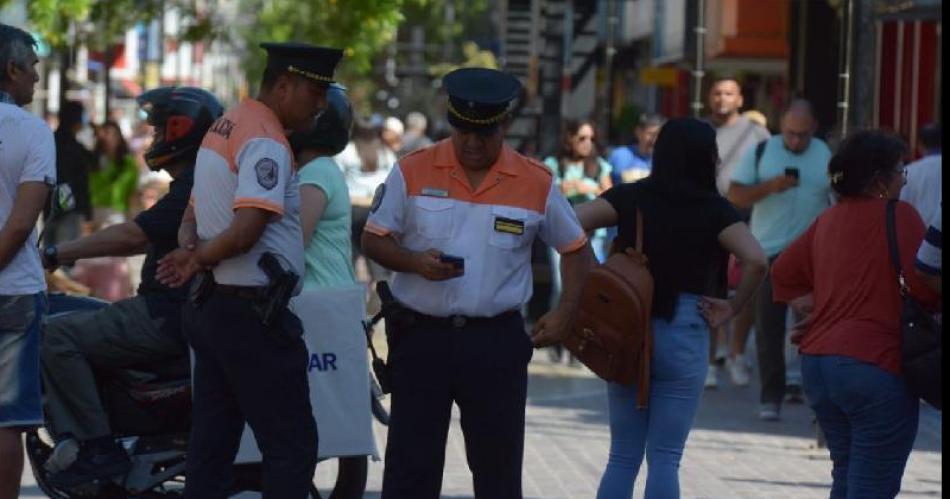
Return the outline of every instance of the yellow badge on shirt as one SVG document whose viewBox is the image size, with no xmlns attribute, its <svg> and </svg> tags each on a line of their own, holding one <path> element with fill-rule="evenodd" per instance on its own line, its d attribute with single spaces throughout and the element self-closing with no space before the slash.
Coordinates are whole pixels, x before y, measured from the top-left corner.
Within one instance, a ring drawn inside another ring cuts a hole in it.
<svg viewBox="0 0 950 499">
<path fill-rule="evenodd" d="M 523 235 L 525 226 L 523 221 L 501 217 L 496 217 L 494 223 L 494 230 L 500 232 L 508 233 L 518 235 Z"/>
</svg>

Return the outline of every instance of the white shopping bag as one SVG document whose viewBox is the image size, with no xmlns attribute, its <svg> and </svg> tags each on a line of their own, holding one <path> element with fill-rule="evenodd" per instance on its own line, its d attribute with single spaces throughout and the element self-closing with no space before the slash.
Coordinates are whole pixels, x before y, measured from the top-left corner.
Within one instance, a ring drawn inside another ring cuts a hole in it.
<svg viewBox="0 0 950 499">
<path fill-rule="evenodd" d="M 305 342 L 309 351 L 308 371 L 311 399 L 319 435 L 318 454 L 320 458 L 367 455 L 378 461 L 378 452 L 372 429 L 369 370 L 366 339 L 361 322 L 365 315 L 365 288 L 361 283 L 350 286 L 326 289 L 306 290 L 291 300 L 290 307 L 303 323 Z M 245 427 L 236 463 L 260 462 L 261 455 L 249 427 Z"/>
</svg>

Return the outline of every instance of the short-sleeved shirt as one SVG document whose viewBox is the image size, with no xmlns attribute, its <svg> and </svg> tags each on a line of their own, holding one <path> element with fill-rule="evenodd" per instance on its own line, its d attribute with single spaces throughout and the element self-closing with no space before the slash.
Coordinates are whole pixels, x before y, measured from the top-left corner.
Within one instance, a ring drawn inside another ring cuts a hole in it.
<svg viewBox="0 0 950 499">
<path fill-rule="evenodd" d="M 636 145 L 618 147 L 612 151 L 607 160 L 611 166 L 611 173 L 610 175 L 613 185 L 618 185 L 624 183 L 631 183 L 648 176 L 652 167 L 652 157 L 642 155 Z"/>
<path fill-rule="evenodd" d="M 653 316 L 668 319 L 673 317 L 677 299 L 680 293 L 698 294 L 725 298 L 727 290 L 726 273 L 729 253 L 719 245 L 718 237 L 722 230 L 740 221 L 740 216 L 730 202 L 714 192 L 684 196 L 671 199 L 657 191 L 648 178 L 634 183 L 615 186 L 602 194 L 602 198 L 609 202 L 618 215 L 618 234 L 622 247 L 634 247 L 636 239 L 636 211 L 640 209 L 643 220 L 643 250 L 649 261 L 649 268 L 654 280 Z"/>
<path fill-rule="evenodd" d="M 215 281 L 220 284 L 244 286 L 266 286 L 270 281 L 257 263 L 264 252 L 274 253 L 291 270 L 302 277 L 304 270 L 304 251 L 299 217 L 300 201 L 298 178 L 293 168 L 293 156 L 282 125 L 272 110 L 257 100 L 248 99 L 216 121 L 204 138 L 196 160 L 194 185 L 192 195 L 199 239 L 206 240 L 214 238 L 230 226 L 237 208 L 255 208 L 270 212 L 272 216 L 261 237 L 248 252 L 219 262 L 213 270 Z"/>
<path fill-rule="evenodd" d="M 303 285 L 305 289 L 340 286 L 355 283 L 355 277 L 352 263 L 351 232 L 351 204 L 344 176 L 336 162 L 330 157 L 320 157 L 304 165 L 299 172 L 299 181 L 301 186 L 308 185 L 314 186 L 323 192 L 327 200 L 323 213 L 312 235 L 308 235 L 305 253 L 305 270 Z"/>
<path fill-rule="evenodd" d="M 41 182 L 51 187 L 56 184 L 56 159 L 53 133 L 41 119 L 16 105 L 0 102 L 0 228 L 6 223 L 12 212 L 19 186 L 28 182 Z M 38 293 L 46 290 L 44 273 L 37 247 L 37 232 L 34 228 L 24 244 L 4 267 L 0 269 L 0 295 L 21 295 Z"/>
<path fill-rule="evenodd" d="M 929 154 L 914 162 L 905 165 L 907 174 L 906 183 L 901 190 L 900 199 L 914 206 L 923 220 L 928 225 L 932 223 L 932 217 L 935 212 L 939 213 L 942 185 L 942 153 Z"/>
<path fill-rule="evenodd" d="M 770 134 L 767 129 L 761 126 L 745 117 L 740 116 L 733 124 L 720 126 L 712 125 L 715 129 L 717 145 L 721 161 L 717 175 L 717 187 L 722 195 L 726 195 L 735 169 L 743 155 L 749 150 L 754 150 L 754 146 L 760 142 L 769 138 Z"/>
<path fill-rule="evenodd" d="M 580 180 L 588 183 L 594 186 L 599 186 L 602 179 L 611 175 L 611 165 L 600 157 L 596 158 L 598 168 L 596 177 L 594 178 L 587 176 L 584 170 L 584 164 L 581 162 L 565 162 L 563 170 L 558 159 L 552 156 L 545 159 L 544 164 L 551 169 L 555 181 L 559 186 L 562 181 L 573 181 Z M 596 194 L 587 194 L 574 193 L 565 195 L 571 205 L 576 205 L 596 198 Z"/>
<path fill-rule="evenodd" d="M 442 317 L 458 314 L 479 317 L 491 317 L 520 307 L 529 300 L 532 292 L 531 249 L 536 236 L 563 254 L 585 247 L 587 239 L 572 208 L 560 192 L 549 169 L 539 162 L 521 155 L 505 145 L 477 189 L 472 189 L 449 138 L 402 158 L 392 170 L 364 230 L 379 236 L 393 235 L 404 248 L 413 251 L 435 249 L 447 254 L 464 258 L 465 272 L 461 277 L 435 282 L 413 273 L 396 273 L 391 287 L 394 296 L 407 306 L 421 313 Z"/>
<path fill-rule="evenodd" d="M 103 157 L 99 158 L 99 168 L 89 172 L 89 188 L 91 205 L 95 208 L 109 208 L 120 214 L 128 213 L 131 199 L 138 187 L 139 170 L 132 155 L 124 155 L 116 161 Z"/>
<path fill-rule="evenodd" d="M 775 135 L 767 141 L 757 169 L 755 163 L 755 147 L 745 151 L 732 177 L 733 182 L 745 185 L 753 185 L 785 173 L 785 168 L 792 167 L 799 169 L 799 185 L 780 193 L 772 194 L 754 204 L 750 222 L 750 229 L 763 248 L 768 257 L 774 257 L 782 251 L 806 230 L 822 211 L 829 207 L 831 189 L 827 169 L 832 153 L 821 139 L 812 138 L 807 149 L 799 154 L 792 153 L 785 147 L 782 135 Z"/>
<path fill-rule="evenodd" d="M 181 302 L 186 294 L 185 288 L 170 288 L 159 282 L 156 278 L 157 265 L 159 260 L 178 247 L 178 230 L 184 213 L 188 205 L 194 181 L 194 169 L 185 167 L 178 176 L 174 178 L 169 187 L 169 191 L 151 207 L 138 214 L 134 221 L 144 232 L 148 240 L 145 259 L 142 268 L 141 280 L 138 290 L 139 295 L 163 298 L 172 302 Z"/>
<path fill-rule="evenodd" d="M 901 301 L 897 279 L 888 247 L 886 225 L 886 200 L 872 197 L 843 199 L 818 217 L 808 230 L 778 257 L 771 269 L 774 301 L 785 302 L 813 293 L 814 307 L 807 330 L 799 346 L 802 353 L 813 355 L 843 355 L 868 362 L 894 373 L 901 373 Z M 906 203 L 898 201 L 895 212 L 898 251 L 911 294 L 928 307 L 936 306 L 940 299 L 911 269 L 926 229 L 916 210 Z"/>
<path fill-rule="evenodd" d="M 354 143 L 350 142 L 334 159 L 342 169 L 351 198 L 371 198 L 375 192 L 376 188 L 384 182 L 396 160 L 395 155 L 386 147 L 380 144 L 377 151 L 377 168 L 373 171 L 364 171 L 362 162 Z"/>
<path fill-rule="evenodd" d="M 927 274 L 936 276 L 940 276 L 942 272 L 942 215 L 939 203 L 931 217 L 932 221 L 928 228 L 923 243 L 918 251 L 915 264 L 918 269 Z"/>
</svg>

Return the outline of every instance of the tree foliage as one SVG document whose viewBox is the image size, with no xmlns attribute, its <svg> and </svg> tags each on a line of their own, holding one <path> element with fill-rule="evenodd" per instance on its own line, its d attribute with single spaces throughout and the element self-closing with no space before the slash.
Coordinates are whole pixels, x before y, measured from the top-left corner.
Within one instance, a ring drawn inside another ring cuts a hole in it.
<svg viewBox="0 0 950 499">
<path fill-rule="evenodd" d="M 165 11 L 171 8 L 177 9 L 184 19 L 186 38 L 193 39 L 210 37 L 214 34 L 208 28 L 208 19 L 198 15 L 195 2 L 188 0 L 29 0 L 28 5 L 28 14 L 32 28 L 54 47 L 62 47 L 74 42 L 68 36 L 74 31 L 77 40 L 81 40 L 94 49 L 102 49 L 121 40 L 123 34 L 138 23 L 149 21 L 158 17 Z M 11 0 L 0 0 L 1 7 Z"/>
<path fill-rule="evenodd" d="M 246 43 L 246 57 L 249 81 L 258 81 L 267 56 L 257 46 L 264 41 L 296 41 L 342 48 L 345 52 L 345 59 L 341 69 L 348 74 L 362 74 L 370 69 L 374 56 L 388 43 L 394 39 L 399 25 L 403 18 L 401 10 L 406 0 L 242 0 L 241 12 L 249 13 L 241 31 Z"/>
</svg>

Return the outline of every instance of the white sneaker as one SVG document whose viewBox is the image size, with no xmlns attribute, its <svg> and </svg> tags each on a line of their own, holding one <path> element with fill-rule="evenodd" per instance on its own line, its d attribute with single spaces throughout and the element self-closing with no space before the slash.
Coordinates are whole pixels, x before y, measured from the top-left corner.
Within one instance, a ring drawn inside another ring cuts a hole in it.
<svg viewBox="0 0 950 499">
<path fill-rule="evenodd" d="M 750 375 L 748 366 L 743 355 L 737 355 L 736 357 L 727 359 L 727 368 L 729 371 L 732 383 L 737 386 L 748 386 L 750 382 Z"/>
<path fill-rule="evenodd" d="M 705 389 L 716 389 L 718 385 L 717 377 L 718 371 L 718 366 L 710 365 L 707 373 L 704 385 Z"/>
</svg>

